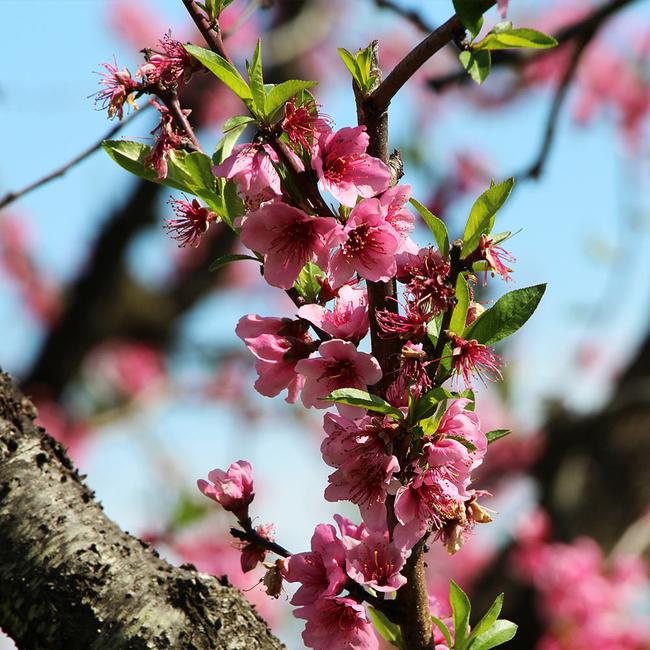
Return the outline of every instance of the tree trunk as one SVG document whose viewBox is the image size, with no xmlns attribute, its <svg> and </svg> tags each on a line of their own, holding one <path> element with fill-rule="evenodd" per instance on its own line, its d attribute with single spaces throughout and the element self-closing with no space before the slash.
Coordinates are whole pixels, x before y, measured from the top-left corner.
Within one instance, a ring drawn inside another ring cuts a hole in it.
<svg viewBox="0 0 650 650">
<path fill-rule="evenodd" d="M 108 518 L 68 458 L 63 447 L 32 422 L 37 414 L 33 404 L 13 387 L 9 375 L 0 374 L 0 626 L 23 649 L 109 650 L 150 648 L 197 649 L 278 649 L 283 647 L 245 598 L 235 589 L 186 565 L 176 569 L 140 540 L 124 532 Z"/>
</svg>

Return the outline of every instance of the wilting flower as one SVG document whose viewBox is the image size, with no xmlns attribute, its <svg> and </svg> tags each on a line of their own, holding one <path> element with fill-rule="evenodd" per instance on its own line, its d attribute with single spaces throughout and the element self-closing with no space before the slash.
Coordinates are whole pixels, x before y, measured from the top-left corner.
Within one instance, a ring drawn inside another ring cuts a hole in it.
<svg viewBox="0 0 650 650">
<path fill-rule="evenodd" d="M 266 317 L 250 314 L 240 319 L 235 330 L 237 334 L 256 357 L 256 369 L 259 376 L 255 384 L 256 390 L 264 396 L 274 397 L 284 389 L 288 389 L 287 403 L 295 403 L 305 378 L 296 373 L 296 365 L 299 360 L 308 357 L 313 350 L 311 337 L 307 333 L 308 325 L 305 321 Z"/>
<path fill-rule="evenodd" d="M 387 390 L 386 398 L 394 407 L 408 407 L 409 395 L 419 398 L 431 388 L 432 384 L 426 369 L 430 362 L 428 360 L 422 344 L 408 341 L 402 348 L 400 354 L 400 366 L 397 372 L 397 376 Z"/>
<path fill-rule="evenodd" d="M 359 341 L 365 337 L 369 327 L 367 301 L 367 292 L 363 289 L 356 289 L 344 284 L 339 290 L 333 311 L 329 311 L 325 307 L 315 304 L 304 305 L 298 311 L 299 316 L 307 320 L 322 330 L 336 338 L 353 341 Z"/>
<path fill-rule="evenodd" d="M 405 584 L 407 580 L 400 572 L 409 554 L 389 541 L 389 534 L 387 530 L 368 531 L 361 535 L 360 539 L 348 538 L 342 539 L 346 549 L 346 569 L 349 576 L 358 583 L 370 588 L 378 592 L 390 593 L 395 591 Z"/>
<path fill-rule="evenodd" d="M 100 72 L 101 79 L 99 83 L 105 87 L 95 93 L 95 102 L 101 104 L 101 108 L 107 110 L 110 119 L 117 115 L 119 120 L 123 120 L 123 109 L 125 103 L 137 110 L 138 107 L 134 100 L 133 95 L 139 91 L 140 86 L 132 77 L 127 67 L 120 70 L 116 66 L 109 63 L 100 64 L 105 68 L 106 72 Z"/>
<path fill-rule="evenodd" d="M 158 84 L 167 88 L 176 86 L 182 81 L 187 81 L 193 72 L 201 68 L 201 64 L 187 52 L 180 41 L 171 38 L 171 34 L 167 32 L 159 42 L 161 50 L 154 50 L 148 49 L 144 50 L 146 61 L 138 70 L 138 76 L 145 77 L 147 84 Z"/>
<path fill-rule="evenodd" d="M 259 562 L 263 562 L 268 550 L 262 545 L 247 541 L 242 543 L 240 547 L 241 552 L 241 556 L 240 560 L 242 571 L 246 573 L 254 569 Z M 263 524 L 255 528 L 255 531 L 264 539 L 272 542 L 275 541 L 275 528 L 273 524 Z"/>
<path fill-rule="evenodd" d="M 172 113 L 164 106 L 151 99 L 151 104 L 155 106 L 160 113 L 160 122 L 156 128 L 150 133 L 158 133 L 156 142 L 149 155 L 144 162 L 144 167 L 153 168 L 156 172 L 158 180 L 166 178 L 168 170 L 168 165 L 167 160 L 169 153 L 173 150 L 181 147 L 184 143 L 184 138 L 182 134 L 178 132 L 178 126 Z M 184 112 L 187 116 L 190 111 L 186 110 Z"/>
<path fill-rule="evenodd" d="M 321 599 L 310 605 L 299 608 L 293 613 L 296 617 L 306 619 L 306 625 L 302 635 L 305 646 L 317 650 L 332 650 L 333 648 L 349 650 L 378 650 L 379 642 L 363 605 L 350 598 L 338 597 Z"/>
<path fill-rule="evenodd" d="M 298 209 L 280 202 L 276 202 L 263 206 L 241 219 L 241 240 L 250 249 L 264 254 L 264 277 L 270 285 L 286 289 L 291 288 L 306 262 L 312 261 L 322 267 L 326 267 L 330 248 L 341 239 L 341 227 L 333 217 L 312 217 Z"/>
<path fill-rule="evenodd" d="M 449 262 L 443 258 L 439 252 L 432 248 L 423 248 L 415 255 L 407 253 L 398 256 L 397 261 L 398 268 L 397 279 L 404 284 L 409 300 L 420 306 L 425 306 L 434 315 L 446 310 L 451 306 L 455 291 L 447 280 L 450 270 Z"/>
<path fill-rule="evenodd" d="M 282 123 L 282 127 L 295 150 L 301 147 L 306 151 L 311 151 L 316 141 L 322 136 L 332 131 L 330 125 L 331 119 L 318 113 L 318 107 L 314 101 L 308 101 L 296 107 L 295 100 L 291 99 L 285 106 L 285 117 Z"/>
<path fill-rule="evenodd" d="M 345 549 L 333 526 L 328 524 L 320 524 L 316 527 L 311 540 L 311 551 L 292 555 L 284 562 L 284 578 L 289 582 L 300 582 L 301 586 L 290 600 L 293 605 L 309 605 L 324 597 L 335 596 L 342 590 L 347 578 L 344 570 L 345 558 Z"/>
<path fill-rule="evenodd" d="M 202 236 L 207 230 L 210 224 L 219 218 L 216 214 L 205 207 L 201 206 L 196 198 L 191 201 L 187 200 L 170 199 L 169 203 L 172 207 L 177 217 L 167 221 L 165 227 L 172 238 L 179 242 L 179 246 L 182 247 L 189 245 L 195 247 L 199 245 Z"/>
<path fill-rule="evenodd" d="M 255 210 L 264 202 L 272 200 L 281 195 L 281 189 L 280 178 L 273 164 L 278 162 L 278 157 L 274 150 L 268 145 L 245 143 L 234 147 L 231 155 L 220 164 L 213 167 L 212 171 L 215 176 L 230 179 L 236 183 L 239 194 L 245 202 L 247 209 Z"/>
<path fill-rule="evenodd" d="M 512 280 L 510 273 L 511 269 L 506 266 L 504 262 L 514 262 L 515 258 L 511 253 L 502 247 L 495 245 L 493 239 L 484 234 L 480 238 L 478 250 L 481 257 L 487 264 L 488 268 L 486 269 L 485 276 L 487 276 L 488 269 L 493 274 L 497 273 L 506 281 Z"/>
<path fill-rule="evenodd" d="M 377 199 L 365 199 L 354 207 L 344 227 L 344 239 L 338 251 L 333 255 L 330 265 L 330 273 L 334 286 L 339 286 L 345 282 L 356 272 L 362 277 L 372 281 L 387 281 L 395 275 L 397 268 L 395 257 L 399 244 L 399 238 L 394 229 L 385 219 L 380 203 Z"/>
<path fill-rule="evenodd" d="M 417 341 L 424 339 L 427 335 L 427 325 L 434 318 L 435 314 L 430 311 L 428 303 L 407 302 L 402 308 L 403 314 L 387 309 L 376 311 L 375 316 L 383 338 L 398 338 Z"/>
<path fill-rule="evenodd" d="M 457 377 L 461 375 L 466 386 L 471 387 L 471 376 L 475 373 L 482 381 L 486 379 L 493 380 L 501 379 L 500 364 L 500 358 L 496 355 L 485 345 L 479 343 L 475 340 L 466 340 L 453 334 L 451 338 L 452 354 L 452 371 Z"/>
<path fill-rule="evenodd" d="M 391 178 L 390 168 L 380 160 L 366 154 L 369 138 L 363 126 L 345 128 L 324 135 L 319 139 L 312 163 L 323 189 L 329 192 L 342 204 L 348 207 L 354 207 L 358 196 L 367 198 L 372 197 L 387 189 Z"/>
<path fill-rule="evenodd" d="M 332 413 L 327 413 L 324 420 L 324 428 L 327 435 L 321 446 L 324 462 L 338 470 L 328 477 L 329 484 L 325 491 L 325 498 L 329 501 L 348 500 L 358 505 L 364 520 L 372 528 L 386 527 L 385 498 L 394 473 L 398 472 L 400 468 L 397 458 L 387 450 L 394 434 L 395 422 L 387 418 L 365 416 L 356 420 Z"/>
<path fill-rule="evenodd" d="M 217 502 L 226 510 L 236 515 L 239 520 L 248 517 L 248 507 L 254 497 L 252 467 L 250 463 L 241 460 L 230 465 L 227 471 L 215 469 L 208 474 L 208 481 L 199 478 L 196 485 L 203 494 Z"/>
<path fill-rule="evenodd" d="M 326 397 L 333 391 L 340 388 L 356 388 L 365 390 L 368 386 L 376 383 L 382 378 L 382 371 L 376 359 L 367 353 L 357 351 L 353 343 L 338 339 L 334 339 L 321 344 L 317 352 L 307 359 L 303 359 L 296 364 L 296 371 L 305 377 L 305 382 L 302 392 L 302 402 L 306 407 L 327 408 L 330 404 L 320 399 Z"/>
</svg>

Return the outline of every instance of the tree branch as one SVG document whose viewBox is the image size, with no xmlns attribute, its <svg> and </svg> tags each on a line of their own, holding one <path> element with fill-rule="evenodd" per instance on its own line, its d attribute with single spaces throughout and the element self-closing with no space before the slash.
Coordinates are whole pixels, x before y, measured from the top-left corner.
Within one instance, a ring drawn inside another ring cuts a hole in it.
<svg viewBox="0 0 650 650">
<path fill-rule="evenodd" d="M 218 54 L 232 64 L 231 60 L 225 49 L 219 24 L 211 22 L 194 0 L 182 0 L 186 8 L 192 19 L 206 41 L 211 50 Z"/>
<path fill-rule="evenodd" d="M 406 9 L 392 0 L 374 0 L 375 5 L 379 8 L 391 10 L 401 16 L 412 24 L 422 32 L 429 33 L 434 31 L 424 20 L 420 14 L 413 10 Z"/>
<path fill-rule="evenodd" d="M 190 564 L 177 569 L 166 562 L 144 543 L 120 530 L 106 515 L 67 457 L 63 448 L 34 423 L 36 408 L 12 386 L 8 375 L 0 374 L 0 576 L 0 625 L 17 643 L 22 650 L 56 648 L 110 650 L 156 648 L 227 648 L 276 650 L 283 647 L 241 594 L 210 576 L 198 573 Z"/>
</svg>

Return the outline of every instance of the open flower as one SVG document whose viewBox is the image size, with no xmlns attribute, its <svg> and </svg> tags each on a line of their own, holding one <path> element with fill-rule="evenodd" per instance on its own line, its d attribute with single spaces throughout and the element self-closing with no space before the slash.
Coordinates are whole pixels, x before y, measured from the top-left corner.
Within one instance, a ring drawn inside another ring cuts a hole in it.
<svg viewBox="0 0 650 650">
<path fill-rule="evenodd" d="M 345 128 L 320 136 L 312 162 L 323 189 L 329 192 L 342 204 L 348 207 L 354 207 L 358 196 L 367 198 L 375 196 L 388 188 L 391 177 L 390 168 L 380 160 L 366 154 L 369 138 L 363 126 Z"/>
<path fill-rule="evenodd" d="M 368 386 L 376 383 L 382 378 L 382 371 L 376 359 L 368 353 L 358 352 L 353 343 L 338 339 L 334 339 L 321 344 L 317 352 L 307 359 L 303 359 L 296 364 L 296 371 L 305 377 L 305 382 L 302 392 L 302 402 L 306 407 L 327 408 L 330 404 L 320 399 L 328 396 L 333 391 L 340 388 L 356 388 L 365 390 Z"/>
<path fill-rule="evenodd" d="M 201 237 L 207 230 L 210 224 L 219 218 L 216 214 L 205 207 L 201 206 L 197 199 L 193 199 L 191 202 L 187 200 L 170 199 L 169 203 L 172 207 L 177 217 L 166 222 L 165 228 L 172 238 L 178 241 L 180 248 L 189 245 L 196 248 L 200 243 Z"/>
<path fill-rule="evenodd" d="M 413 230 L 415 221 L 415 216 L 405 207 L 411 195 L 411 185 L 397 185 L 387 190 L 378 198 L 383 209 L 384 209 L 386 221 L 392 225 L 399 238 L 399 242 L 398 253 L 406 252 L 417 253 L 418 249 L 414 242 L 410 239 L 409 234 Z"/>
<path fill-rule="evenodd" d="M 386 220 L 380 202 L 376 199 L 365 199 L 353 208 L 343 230 L 344 238 L 338 251 L 333 255 L 330 265 L 330 274 L 334 286 L 339 286 L 351 278 L 355 272 L 370 281 L 388 281 L 394 276 L 397 270 L 395 255 L 398 249 L 400 240 L 392 225 Z"/>
<path fill-rule="evenodd" d="M 301 147 L 306 151 L 311 151 L 318 139 L 331 131 L 331 119 L 318 113 L 318 107 L 313 100 L 307 101 L 297 106 L 293 98 L 285 106 L 285 117 L 282 123 L 282 127 L 288 137 L 293 148 L 298 151 Z"/>
<path fill-rule="evenodd" d="M 127 104 L 137 110 L 138 107 L 134 100 L 133 95 L 139 90 L 140 86 L 132 77 L 128 69 L 124 68 L 121 70 L 117 68 L 117 64 L 113 65 L 109 63 L 100 64 L 105 68 L 106 72 L 100 72 L 101 79 L 99 83 L 104 87 L 95 93 L 95 102 L 101 104 L 101 108 L 107 110 L 110 120 L 116 115 L 120 121 L 123 119 L 123 113 L 124 105 Z"/>
<path fill-rule="evenodd" d="M 291 288 L 306 262 L 311 261 L 326 268 L 330 247 L 341 239 L 341 227 L 335 219 L 330 217 L 313 217 L 296 208 L 279 201 L 263 206 L 241 219 L 241 240 L 250 249 L 264 254 L 264 277 L 270 285 L 286 289 Z"/>
<path fill-rule="evenodd" d="M 471 387 L 471 378 L 474 373 L 482 380 L 488 379 L 495 380 L 502 377 L 499 367 L 500 359 L 485 345 L 479 343 L 475 340 L 466 340 L 453 334 L 451 338 L 452 354 L 452 373 L 458 377 L 462 376 L 464 382 L 467 387 Z"/>
<path fill-rule="evenodd" d="M 144 78 L 148 84 L 158 84 L 167 88 L 176 86 L 183 81 L 187 81 L 193 72 L 201 68 L 201 64 L 189 54 L 180 41 L 171 38 L 171 34 L 167 32 L 159 42 L 160 50 L 144 49 L 146 61 L 139 69 L 137 75 Z"/>
<path fill-rule="evenodd" d="M 248 507 L 254 497 L 252 467 L 250 463 L 241 460 L 230 465 L 227 471 L 215 469 L 208 474 L 208 481 L 199 478 L 196 485 L 203 494 L 217 502 L 226 510 L 232 512 L 241 520 L 248 516 Z"/>
<path fill-rule="evenodd" d="M 256 369 L 259 376 L 255 384 L 256 390 L 263 395 L 270 397 L 277 396 L 283 389 L 288 388 L 287 402 L 294 403 L 304 382 L 304 378 L 296 372 L 296 365 L 299 360 L 307 357 L 313 349 L 311 337 L 307 333 L 307 322 L 248 314 L 240 319 L 235 330 L 237 334 L 256 357 Z"/>
<path fill-rule="evenodd" d="M 495 245 L 494 240 L 483 233 L 480 238 L 478 249 L 482 259 L 487 263 L 488 268 L 486 269 L 485 276 L 487 276 L 488 269 L 493 274 L 498 274 L 506 281 L 511 281 L 510 273 L 511 269 L 507 266 L 505 262 L 509 263 L 514 262 L 516 258 L 508 251 L 502 247 Z"/>
</svg>

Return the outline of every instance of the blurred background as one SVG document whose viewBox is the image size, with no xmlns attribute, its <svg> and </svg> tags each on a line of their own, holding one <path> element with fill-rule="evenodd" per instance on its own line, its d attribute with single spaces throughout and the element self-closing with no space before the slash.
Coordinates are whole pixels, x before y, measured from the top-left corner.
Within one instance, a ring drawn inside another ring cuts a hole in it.
<svg viewBox="0 0 650 650">
<path fill-rule="evenodd" d="M 515 433 L 492 446 L 476 486 L 490 491 L 496 522 L 481 528 L 454 558 L 436 546 L 429 555 L 432 594 L 444 612 L 449 576 L 470 592 L 477 609 L 485 609 L 500 591 L 506 591 L 506 615 L 521 626 L 511 648 L 547 650 L 650 649 L 650 480 L 650 265 L 650 0 L 510 0 L 509 20 L 559 36 L 560 48 L 528 57 L 510 53 L 496 56 L 492 74 L 480 88 L 461 72 L 453 46 L 441 51 L 417 75 L 390 107 L 390 148 L 400 148 L 413 194 L 460 234 L 473 200 L 494 179 L 517 175 L 516 192 L 498 217 L 503 230 L 520 231 L 507 245 L 517 259 L 512 288 L 548 281 L 547 295 L 530 323 L 499 350 L 506 360 L 506 382 L 478 388 L 478 408 L 485 430 L 510 427 Z M 253 462 L 257 486 L 253 512 L 257 523 L 274 522 L 279 543 L 297 552 L 307 549 L 313 528 L 341 508 L 322 499 L 328 471 L 319 454 L 322 414 L 255 394 L 253 360 L 233 331 L 238 318 L 247 313 L 289 316 L 295 312 L 283 293 L 263 285 L 256 266 L 241 261 L 209 274 L 210 261 L 238 248 L 230 230 L 215 226 L 197 249 L 179 249 L 161 227 L 170 215 L 169 190 L 131 177 L 100 150 L 59 178 L 0 210 L 0 367 L 14 375 L 38 406 L 40 423 L 66 446 L 113 520 L 153 544 L 174 563 L 190 562 L 241 587 L 291 649 L 303 647 L 286 596 L 272 602 L 257 585 L 261 574 L 243 575 L 227 532 L 230 520 L 196 491 L 195 480 L 242 458 Z M 201 42 L 179 0 L 0 0 L 0 198 L 51 172 L 103 137 L 112 126 L 92 102 L 102 61 L 138 69 L 141 48 L 153 46 L 169 30 L 177 40 Z M 318 80 L 317 99 L 338 128 L 356 123 L 350 79 L 335 48 L 357 49 L 378 38 L 383 69 L 388 70 L 430 30 L 452 15 L 452 0 L 236 0 L 223 15 L 230 54 L 240 63 L 251 56 L 256 37 L 262 37 L 267 82 L 293 78 Z M 182 97 L 207 151 L 219 140 L 223 122 L 240 108 L 231 94 L 209 75 L 195 75 Z M 140 112 L 116 136 L 149 142 L 157 118 L 142 100 Z M 422 223 L 414 238 L 425 245 L 428 235 Z M 499 18 L 494 10 L 485 17 L 489 29 Z M 499 296 L 497 292 L 480 296 L 486 305 Z"/>
</svg>

